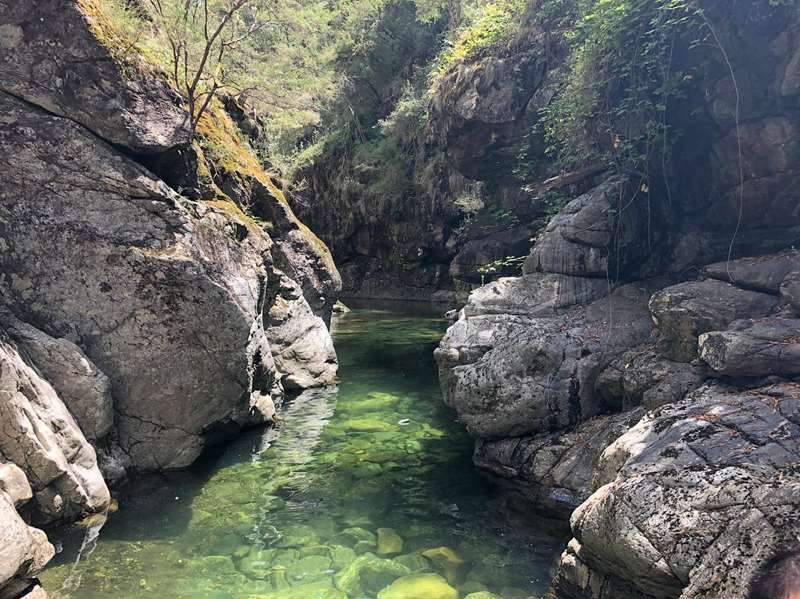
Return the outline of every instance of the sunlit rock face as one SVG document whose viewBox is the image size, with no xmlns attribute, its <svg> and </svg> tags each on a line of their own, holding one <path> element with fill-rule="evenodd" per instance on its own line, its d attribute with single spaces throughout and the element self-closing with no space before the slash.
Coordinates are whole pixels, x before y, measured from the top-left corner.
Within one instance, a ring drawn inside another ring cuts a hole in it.
<svg viewBox="0 0 800 599">
<path fill-rule="evenodd" d="M 275 241 L 234 202 L 246 202 L 241 189 L 229 185 L 233 200 L 228 201 L 216 181 L 199 181 L 199 174 L 171 171 L 199 169 L 183 104 L 165 81 L 134 52 L 121 52 L 111 26 L 91 1 L 50 0 L 31 6 L 0 2 L 0 44 L 10 49 L 0 57 L 1 157 L 7 177 L 0 195 L 0 233 L 4 327 L 64 402 L 87 438 L 96 444 L 113 479 L 129 468 L 143 470 L 182 467 L 192 463 L 209 441 L 224 438 L 243 426 L 271 420 L 285 385 L 296 390 L 331 383 L 338 365 L 326 325 L 340 283 L 326 247 L 282 205 L 254 157 L 241 150 L 249 170 L 237 180 L 257 180 L 261 204 L 273 206 L 271 216 L 277 224 Z M 169 186 L 192 180 L 191 201 Z M 222 126 L 234 127 L 227 116 L 221 115 Z M 213 187 L 213 202 L 202 201 Z"/>
</svg>

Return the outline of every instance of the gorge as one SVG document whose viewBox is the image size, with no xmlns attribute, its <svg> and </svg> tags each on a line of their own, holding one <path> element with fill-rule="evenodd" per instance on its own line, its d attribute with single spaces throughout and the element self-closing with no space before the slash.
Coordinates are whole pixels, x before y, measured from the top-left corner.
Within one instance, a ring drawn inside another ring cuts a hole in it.
<svg viewBox="0 0 800 599">
<path fill-rule="evenodd" d="M 800 550 L 800 8 L 794 0 L 501 0 L 494 2 L 300 2 L 266 7 L 280 41 L 263 38 L 237 60 L 244 73 L 260 69 L 287 89 L 263 101 L 260 79 L 234 94 L 225 89 L 223 50 L 241 38 L 224 37 L 199 111 L 182 85 L 192 78 L 159 64 L 144 32 L 159 32 L 158 0 L 0 0 L 0 594 L 0 598 L 191 597 L 342 599 L 747 599 L 751 580 L 771 556 Z M 260 35 L 258 0 L 190 0 L 188 7 L 218 16 L 253 2 L 240 23 L 247 35 Z M 331 72 L 295 53 L 277 67 L 283 43 L 332 62 Z M 301 125 L 285 123 L 311 111 L 315 116 Z M 309 70 L 309 81 L 295 81 L 292 70 Z"/>
</svg>

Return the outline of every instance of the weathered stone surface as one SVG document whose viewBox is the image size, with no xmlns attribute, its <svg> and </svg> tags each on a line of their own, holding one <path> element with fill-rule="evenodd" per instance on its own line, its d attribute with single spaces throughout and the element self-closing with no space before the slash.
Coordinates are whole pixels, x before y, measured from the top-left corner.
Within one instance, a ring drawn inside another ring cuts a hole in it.
<svg viewBox="0 0 800 599">
<path fill-rule="evenodd" d="M 621 287 L 610 296 L 596 301 L 585 307 L 577 307 L 558 317 L 542 318 L 504 314 L 473 315 L 468 306 L 444 337 L 436 353 L 445 401 L 455 409 L 471 434 L 483 438 L 514 436 L 556 430 L 576 423 L 605 411 L 606 407 L 594 392 L 597 376 L 617 356 L 630 347 L 640 344 L 650 336 L 651 325 L 646 305 L 651 289 L 630 285 Z"/>
<path fill-rule="evenodd" d="M 95 452 L 52 387 L 27 364 L 7 338 L 0 337 L 0 455 L 4 461 L 10 461 L 23 470 L 35 494 L 35 505 L 41 520 L 59 520 L 75 516 L 87 511 L 97 511 L 106 507 L 110 500 L 110 495 L 97 464 Z"/>
<path fill-rule="evenodd" d="M 636 190 L 631 190 L 631 185 L 626 179 L 611 179 L 567 204 L 550 222 L 532 250 L 525 263 L 524 273 L 543 272 L 608 279 L 615 281 L 647 259 L 652 241 L 648 240 L 646 199 Z"/>
<path fill-rule="evenodd" d="M 11 500 L 15 506 L 19 506 L 27 502 L 33 497 L 32 490 L 24 473 L 16 464 L 6 463 L 0 465 L 0 491 L 6 494 Z"/>
<path fill-rule="evenodd" d="M 780 293 L 783 298 L 789 301 L 797 316 L 800 316 L 800 271 L 796 271 L 788 274 L 783 281 L 780 288 Z"/>
<path fill-rule="evenodd" d="M 660 350 L 669 359 L 685 362 L 691 361 L 697 354 L 697 339 L 700 334 L 713 330 L 722 329 L 735 320 L 765 316 L 775 309 L 778 303 L 777 298 L 766 294 L 742 289 L 730 284 L 717 280 L 711 279 L 703 281 L 682 283 L 664 289 L 653 295 L 650 301 L 650 309 L 660 336 Z"/>
<path fill-rule="evenodd" d="M 591 495 L 594 469 L 601 454 L 606 447 L 638 421 L 643 412 L 636 410 L 612 416 L 598 416 L 580 424 L 567 432 L 561 431 L 529 437 L 514 437 L 491 441 L 477 440 L 473 460 L 477 467 L 499 484 L 521 494 L 540 511 L 567 519 L 573 510 Z"/>
<path fill-rule="evenodd" d="M 35 367 L 47 382 L 51 384 L 77 422 L 85 436 L 91 440 L 101 439 L 111 431 L 114 422 L 113 403 L 109 380 L 83 352 L 77 345 L 64 338 L 56 339 L 29 325 L 11 317 L 4 320 L 5 329 L 12 337 L 18 346 L 32 361 Z"/>
<path fill-rule="evenodd" d="M 529 107 L 531 95 L 542 84 L 547 64 L 531 51 L 528 55 L 490 56 L 482 60 L 461 64 L 445 76 L 433 98 L 432 106 L 436 119 L 435 123 L 449 150 L 448 159 L 466 176 L 478 180 L 495 177 L 507 169 L 506 164 L 526 133 L 519 119 Z"/>
<path fill-rule="evenodd" d="M 20 592 L 33 583 L 31 578 L 46 565 L 56 552 L 42 531 L 27 525 L 18 514 L 11 499 L 4 493 L 0 491 L 0 593 L 18 586 Z"/>
<path fill-rule="evenodd" d="M 260 302 L 270 241 L 262 231 L 228 213 L 183 201 L 145 170 L 70 121 L 53 116 L 1 94 L 0 163 L 17 174 L 0 190 L 0 264 L 4 302 L 17 316 L 56 338 L 64 338 L 76 344 L 110 380 L 121 447 L 129 454 L 135 467 L 146 469 L 188 466 L 202 450 L 205 436 L 218 424 L 238 425 L 249 420 L 252 391 L 269 393 L 274 384 L 274 367 L 262 325 Z"/>
<path fill-rule="evenodd" d="M 535 273 L 517 277 L 505 277 L 474 290 L 470 295 L 464 310 L 465 315 L 502 314 L 528 316 L 555 316 L 561 309 L 580 304 L 585 304 L 609 294 L 608 281 L 563 275 Z"/>
<path fill-rule="evenodd" d="M 141 63 L 135 53 L 117 45 L 124 44 L 113 31 L 111 24 L 105 21 L 94 0 L 44 0 L 31 3 L 1 0 L 0 9 L 0 90 L 42 107 L 46 110 L 78 122 L 109 142 L 126 146 L 137 152 L 157 152 L 190 142 L 189 122 L 179 97 L 170 87 Z"/>
<path fill-rule="evenodd" d="M 792 376 L 800 374 L 800 320 L 779 318 L 767 318 L 758 320 L 746 320 L 733 322 L 728 330 L 705 333 L 699 337 L 699 350 L 700 358 L 719 374 L 735 376 L 762 376 L 775 375 Z"/>
<path fill-rule="evenodd" d="M 313 313 L 298 285 L 293 281 L 278 271 L 273 279 L 267 292 L 268 301 L 265 315 L 265 329 L 271 344 L 272 354 L 283 385 L 287 389 L 301 389 L 330 384 L 334 381 L 337 370 L 337 358 L 330 335 L 322 318 Z"/>
<path fill-rule="evenodd" d="M 790 272 L 800 270 L 800 252 L 793 250 L 784 252 L 763 256 L 744 258 L 727 262 L 721 262 L 708 265 L 702 270 L 706 276 L 733 284 L 741 288 L 779 295 L 782 282 Z"/>
<path fill-rule="evenodd" d="M 626 590 L 615 595 L 621 598 L 633 597 L 731 599 L 743 598 L 754 570 L 771 554 L 794 543 L 800 520 L 800 481 L 796 468 L 800 458 L 800 386 L 792 382 L 741 392 L 724 387 L 709 386 L 692 393 L 685 403 L 659 408 L 610 445 L 602 455 L 595 483 L 602 486 L 573 514 L 571 523 L 576 540 L 562 558 L 562 567 L 555 583 L 560 597 L 611 597 L 602 593 L 602 581 L 621 581 Z"/>
<path fill-rule="evenodd" d="M 703 369 L 690 364 L 668 360 L 660 356 L 650 343 L 636 349 L 626 352 L 616 359 L 599 375 L 596 385 L 596 392 L 611 406 L 618 410 L 628 410 L 641 405 L 650 409 L 682 400 L 687 393 L 699 387 L 705 378 Z"/>
</svg>

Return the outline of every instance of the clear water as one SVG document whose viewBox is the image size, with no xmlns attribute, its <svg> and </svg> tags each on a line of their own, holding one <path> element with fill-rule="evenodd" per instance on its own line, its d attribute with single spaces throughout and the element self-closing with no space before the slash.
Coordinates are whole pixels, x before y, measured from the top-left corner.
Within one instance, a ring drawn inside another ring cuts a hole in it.
<svg viewBox="0 0 800 599">
<path fill-rule="evenodd" d="M 470 461 L 471 442 L 441 399 L 431 353 L 446 327 L 438 317 L 398 312 L 395 305 L 392 310 L 360 309 L 338 318 L 333 329 L 341 365 L 339 389 L 307 392 L 285 405 L 280 430 L 247 433 L 191 470 L 141 478 L 121 491 L 119 511 L 92 527 L 75 527 L 50 532 L 51 540 L 64 548 L 40 579 L 53 598 L 118 599 L 135 597 L 184 598 L 319 599 L 373 598 L 398 577 L 427 571 L 446 577 L 461 597 L 486 589 L 506 599 L 540 597 L 545 591 L 552 559 L 561 549 L 565 532 L 542 521 L 526 529 L 475 471 Z M 378 528 L 393 528 L 403 546 L 375 545 Z M 408 599 L 431 599 L 433 591 L 425 587 L 413 594 L 381 596 Z M 421 556 L 424 551 L 443 546 L 454 552 L 445 559 Z"/>
</svg>

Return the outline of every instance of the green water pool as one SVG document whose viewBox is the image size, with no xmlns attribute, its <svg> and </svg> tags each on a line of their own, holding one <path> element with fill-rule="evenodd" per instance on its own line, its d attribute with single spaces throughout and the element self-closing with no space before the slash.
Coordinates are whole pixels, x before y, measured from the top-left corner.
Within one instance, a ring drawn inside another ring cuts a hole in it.
<svg viewBox="0 0 800 599">
<path fill-rule="evenodd" d="M 141 478 L 120 491 L 120 509 L 102 524 L 51 531 L 49 536 L 61 551 L 40 578 L 51 597 L 80 599 L 167 598 L 320 599 L 452 599 L 487 590 L 505 599 L 538 598 L 545 591 L 551 562 L 563 545 L 564 533 L 545 522 L 515 516 L 504 499 L 476 473 L 470 461 L 472 443 L 441 399 L 431 352 L 446 328 L 442 319 L 393 306 L 389 309 L 357 309 L 335 319 L 334 336 L 340 363 L 340 381 L 336 389 L 308 391 L 284 405 L 281 426 L 276 430 L 250 432 L 188 470 Z"/>
</svg>

